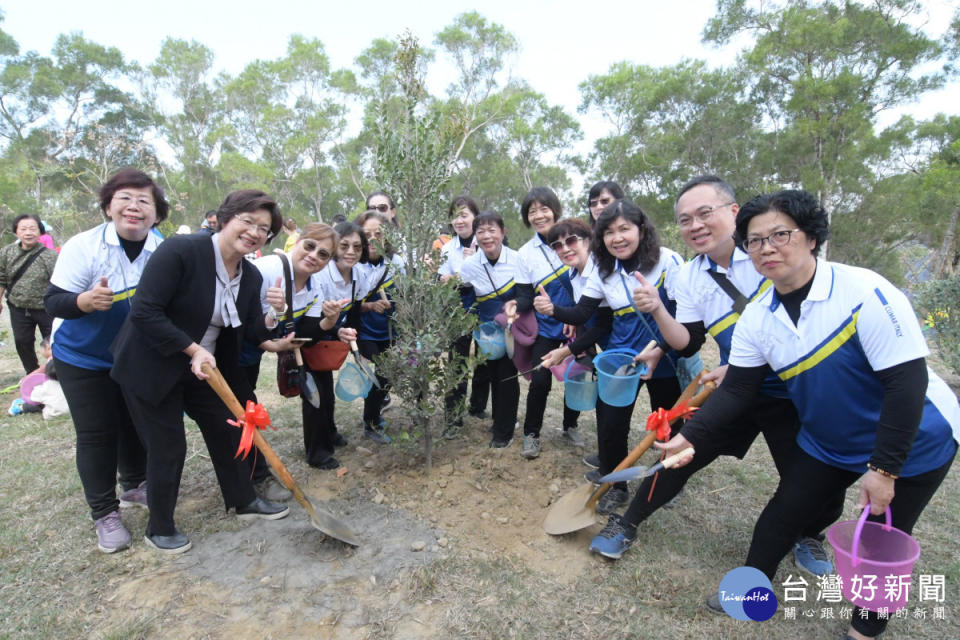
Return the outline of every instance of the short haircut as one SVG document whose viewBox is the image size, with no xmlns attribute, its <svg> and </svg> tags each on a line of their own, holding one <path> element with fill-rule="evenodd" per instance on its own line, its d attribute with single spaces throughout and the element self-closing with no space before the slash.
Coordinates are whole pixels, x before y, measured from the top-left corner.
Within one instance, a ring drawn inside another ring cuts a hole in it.
<svg viewBox="0 0 960 640">
<path fill-rule="evenodd" d="M 387 229 L 390 225 L 389 219 L 385 215 L 374 209 L 370 209 L 359 215 L 354 221 L 361 229 L 367 221 L 372 219 L 379 220 L 382 228 Z M 395 252 L 394 248 L 390 242 L 384 239 L 383 245 L 383 252 L 386 257 L 392 258 Z"/>
<path fill-rule="evenodd" d="M 358 263 L 369 263 L 369 244 L 367 239 L 360 226 L 354 222 L 350 221 L 345 221 L 337 224 L 334 228 L 338 236 L 338 243 L 348 236 L 357 234 L 361 241 L 361 255 Z"/>
<path fill-rule="evenodd" d="M 486 226 L 495 225 L 499 227 L 501 231 L 505 230 L 505 225 L 502 216 L 498 213 L 489 210 L 485 210 L 475 217 L 473 223 L 473 230 L 475 235 L 479 226 Z"/>
<path fill-rule="evenodd" d="M 773 211 L 787 215 L 807 237 L 815 239 L 816 243 L 812 251 L 814 256 L 818 255 L 821 245 L 827 240 L 829 233 L 828 215 L 815 196 L 804 190 L 783 190 L 770 194 L 758 195 L 741 207 L 737 216 L 734 240 L 739 246 L 746 240 L 750 220 L 759 215 Z"/>
<path fill-rule="evenodd" d="M 531 227 L 528 217 L 530 207 L 536 202 L 548 207 L 553 212 L 554 222 L 558 221 L 562 216 L 562 206 L 556 194 L 550 189 L 546 187 L 535 187 L 526 194 L 521 205 L 521 215 L 523 223 L 527 228 Z"/>
<path fill-rule="evenodd" d="M 731 201 L 735 203 L 736 199 L 735 191 L 732 185 L 716 175 L 710 174 L 705 174 L 693 178 L 683 185 L 677 196 L 674 205 L 674 210 L 676 210 L 679 200 L 685 193 L 698 186 L 703 185 L 710 185 L 719 193 L 726 197 Z"/>
<path fill-rule="evenodd" d="M 37 225 L 40 235 L 46 234 L 45 226 L 40 217 L 34 214 L 23 214 L 16 217 L 13 222 L 12 230 L 15 235 L 16 233 L 20 222 L 26 219 L 33 220 Z"/>
<path fill-rule="evenodd" d="M 551 244 L 563 237 L 574 235 L 579 237 L 588 239 L 591 238 L 592 230 L 588 224 L 577 218 L 568 218 L 562 220 L 552 227 L 548 234 L 547 242 Z"/>
<path fill-rule="evenodd" d="M 600 197 L 601 193 L 605 190 L 609 192 L 616 200 L 625 198 L 625 193 L 618 183 L 613 181 L 598 181 L 589 190 L 587 198 L 587 207 L 589 210 L 590 201 Z"/>
<path fill-rule="evenodd" d="M 331 219 L 331 225 L 335 226 L 340 223 L 347 221 L 347 216 L 342 213 L 336 213 Z"/>
<path fill-rule="evenodd" d="M 640 207 L 627 198 L 613 202 L 604 209 L 596 220 L 591 247 L 594 257 L 597 262 L 599 275 L 604 278 L 613 273 L 616 259 L 609 251 L 604 242 L 604 232 L 617 220 L 622 218 L 635 225 L 640 229 L 641 237 L 635 256 L 639 260 L 638 269 L 643 273 L 650 271 L 659 262 L 660 250 L 658 235 L 653 223 Z"/>
<path fill-rule="evenodd" d="M 297 227 L 297 223 L 295 219 L 291 217 L 287 217 L 283 223 L 283 227 L 289 230 L 295 230 Z"/>
<path fill-rule="evenodd" d="M 106 217 L 109 205 L 115 193 L 124 188 L 151 188 L 156 216 L 154 227 L 158 226 L 161 222 L 167 218 L 169 211 L 169 204 L 166 199 L 163 190 L 146 174 L 141 171 L 128 167 L 120 170 L 108 179 L 101 187 L 99 191 L 100 206 Z"/>
<path fill-rule="evenodd" d="M 479 215 L 479 209 L 474 199 L 466 195 L 461 195 L 454 198 L 449 206 L 448 217 L 452 219 L 457 216 L 457 214 L 460 209 L 465 207 L 471 211 L 474 216 Z"/>
<path fill-rule="evenodd" d="M 232 218 L 241 213 L 252 213 L 260 209 L 268 211 L 271 218 L 270 233 L 267 238 L 267 242 L 273 239 L 280 231 L 282 224 L 282 218 L 279 207 L 272 197 L 259 190 L 246 189 L 234 191 L 228 194 L 217 211 L 218 228 L 223 229 Z"/>
<path fill-rule="evenodd" d="M 333 227 L 325 223 L 319 222 L 315 222 L 305 225 L 297 241 L 308 239 L 320 242 L 330 239 L 332 242 L 334 252 L 335 252 L 339 239 L 338 235 Z"/>
</svg>

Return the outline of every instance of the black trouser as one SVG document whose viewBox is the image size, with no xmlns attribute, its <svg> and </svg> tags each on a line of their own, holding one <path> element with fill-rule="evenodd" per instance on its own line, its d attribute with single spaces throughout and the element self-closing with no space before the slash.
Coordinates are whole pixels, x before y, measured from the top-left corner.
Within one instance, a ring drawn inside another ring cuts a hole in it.
<svg viewBox="0 0 960 640">
<path fill-rule="evenodd" d="M 226 421 L 236 419 L 206 381 L 197 379 L 189 368 L 185 368 L 181 378 L 167 395 L 155 405 L 124 389 L 124 397 L 137 430 L 147 447 L 147 479 L 149 515 L 147 535 L 171 535 L 175 533 L 174 515 L 186 453 L 186 442 L 183 419 L 184 412 L 196 422 L 202 434 L 222 492 L 227 509 L 244 506 L 252 502 L 255 497 L 248 464 L 235 456 L 242 431 Z"/>
<path fill-rule="evenodd" d="M 86 500 L 91 510 L 91 517 L 96 520 L 120 508 L 116 490 L 118 473 L 123 490 L 135 488 L 146 478 L 146 452 L 137 434 L 119 386 L 109 376 L 109 370 L 98 371 L 76 367 L 54 358 L 59 380 L 70 410 L 77 437 L 76 450 L 76 463 Z"/>
<path fill-rule="evenodd" d="M 849 471 L 832 466 L 814 458 L 800 449 L 792 464 L 782 476 L 778 488 L 757 521 L 745 565 L 759 569 L 772 579 L 782 558 L 789 552 L 801 531 L 808 527 L 821 505 L 838 491 L 844 491 L 861 477 L 862 473 Z M 895 481 L 895 495 L 890 504 L 893 526 L 909 534 L 923 510 L 945 477 L 952 463 L 952 459 L 939 468 L 913 477 L 901 477 Z M 880 620 L 875 612 L 869 612 L 866 619 L 861 619 L 859 607 L 853 611 L 852 627 L 862 634 L 873 637 L 885 629 L 887 620 Z M 869 516 L 871 521 L 884 522 L 886 516 Z"/>
<path fill-rule="evenodd" d="M 14 305 L 7 300 L 10 313 L 12 330 L 17 352 L 26 373 L 28 374 L 36 370 L 39 366 L 36 354 L 36 329 L 39 327 L 42 338 L 49 341 L 53 318 L 47 314 L 43 308 L 32 309 L 22 308 Z"/>
<path fill-rule="evenodd" d="M 800 451 L 796 443 L 796 437 L 800 424 L 796 409 L 791 400 L 760 394 L 739 421 L 737 430 L 725 435 L 712 434 L 709 440 L 699 442 L 692 462 L 678 469 L 672 469 L 659 474 L 655 483 L 653 476 L 646 478 L 642 483 L 623 517 L 630 524 L 637 525 L 678 494 L 690 477 L 722 455 L 743 457 L 759 433 L 763 434 L 780 477 L 788 470 Z M 810 519 L 798 537 L 821 538 L 823 530 L 841 516 L 845 490 L 839 490 L 824 499 L 819 515 Z M 678 431 L 682 422 L 674 424 L 674 433 Z"/>
<path fill-rule="evenodd" d="M 381 387 L 372 386 L 364 400 L 363 421 L 365 428 L 379 429 L 382 403 L 389 390 L 388 380 L 375 372 L 377 380 Z M 391 346 L 390 340 L 380 341 L 358 340 L 358 349 L 363 357 L 372 361 L 374 357 L 388 350 Z"/>
<path fill-rule="evenodd" d="M 485 410 L 490 392 L 490 375 L 488 363 L 479 364 L 474 370 L 471 383 L 471 393 L 469 403 L 469 412 L 473 414 L 480 414 Z M 464 378 L 445 399 L 446 414 L 449 421 L 460 417 L 462 409 L 457 405 L 461 404 L 466 394 L 467 383 L 465 375 Z M 466 357 L 469 353 L 472 335 L 468 334 L 457 339 L 451 347 L 451 360 L 454 353 Z"/>
<path fill-rule="evenodd" d="M 325 462 L 334 455 L 334 442 L 337 431 L 334 420 L 335 396 L 334 392 L 333 375 L 330 371 L 311 372 L 317 385 L 319 397 L 319 408 L 314 408 L 307 400 L 301 399 L 303 434 L 307 463 L 316 466 Z"/>
<path fill-rule="evenodd" d="M 493 436 L 495 440 L 506 441 L 513 437 L 517 419 L 519 396 L 519 383 L 516 377 L 517 371 L 511 358 L 504 356 L 496 360 L 488 360 L 487 364 L 489 368 L 491 389 L 491 399 L 493 419 Z"/>
<path fill-rule="evenodd" d="M 552 371 L 547 368 L 542 368 L 532 373 L 528 390 L 526 411 L 523 431 L 524 435 L 533 435 L 539 437 L 546 408 L 548 396 L 552 386 L 553 376 Z M 562 344 L 561 340 L 555 340 L 541 336 L 537 336 L 532 346 L 531 357 L 532 366 L 539 364 L 542 357 Z M 577 427 L 577 422 L 580 412 L 569 408 L 564 401 L 563 416 L 563 430 Z"/>
<path fill-rule="evenodd" d="M 616 407 L 607 404 L 598 398 L 596 410 L 598 449 L 600 463 L 599 472 L 604 475 L 613 471 L 628 454 L 628 439 L 632 414 L 637 395 L 628 406 Z M 667 378 L 655 378 L 645 381 L 641 381 L 640 386 L 646 385 L 650 398 L 652 408 L 671 408 L 682 393 L 677 378 L 672 376 Z M 616 487 L 626 489 L 626 483 L 618 483 Z"/>
<path fill-rule="evenodd" d="M 248 399 L 258 404 L 255 388 L 258 382 L 261 361 L 259 359 L 253 364 L 248 366 L 240 367 L 241 374 L 239 383 L 243 388 L 234 389 L 234 392 L 243 407 Z M 264 457 L 255 446 L 245 460 L 248 464 L 253 482 L 257 485 L 270 475 L 269 466 Z"/>
</svg>

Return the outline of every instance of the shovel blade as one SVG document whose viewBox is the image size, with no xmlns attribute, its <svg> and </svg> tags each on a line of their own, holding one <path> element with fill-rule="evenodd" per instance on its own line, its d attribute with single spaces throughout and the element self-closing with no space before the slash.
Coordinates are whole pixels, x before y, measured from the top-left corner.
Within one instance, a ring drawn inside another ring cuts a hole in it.
<svg viewBox="0 0 960 640">
<path fill-rule="evenodd" d="M 562 497 L 550 507 L 542 525 L 545 532 L 551 535 L 560 535 L 577 531 L 593 525 L 596 521 L 595 505 L 586 506 L 596 488 L 592 484 L 586 483 Z"/>
<path fill-rule="evenodd" d="M 319 392 L 315 381 L 311 373 L 305 370 L 301 369 L 300 389 L 302 397 L 308 401 L 314 408 L 319 408 L 320 402 Z"/>
<path fill-rule="evenodd" d="M 650 475 L 650 469 L 645 466 L 637 466 L 619 471 L 615 471 L 600 478 L 600 483 L 606 483 L 627 482 Z"/>
<path fill-rule="evenodd" d="M 360 546 L 360 540 L 352 530 L 330 513 L 322 509 L 314 507 L 307 496 L 303 495 L 303 505 L 305 509 L 309 514 L 312 526 L 328 536 L 332 537 L 354 546 Z"/>
</svg>

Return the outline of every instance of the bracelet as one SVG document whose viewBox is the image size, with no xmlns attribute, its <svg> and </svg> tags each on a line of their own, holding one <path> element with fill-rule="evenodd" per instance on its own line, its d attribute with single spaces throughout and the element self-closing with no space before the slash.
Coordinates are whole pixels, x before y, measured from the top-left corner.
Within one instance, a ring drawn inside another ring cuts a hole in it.
<svg viewBox="0 0 960 640">
<path fill-rule="evenodd" d="M 871 463 L 867 463 L 868 470 L 879 474 L 885 477 L 895 480 L 899 478 L 899 476 L 879 468 Z"/>
<path fill-rule="evenodd" d="M 283 316 L 288 310 L 288 305 L 285 303 L 283 310 L 278 314 L 272 306 L 268 311 L 267 316 L 276 322 L 279 322 L 280 316 Z"/>
</svg>

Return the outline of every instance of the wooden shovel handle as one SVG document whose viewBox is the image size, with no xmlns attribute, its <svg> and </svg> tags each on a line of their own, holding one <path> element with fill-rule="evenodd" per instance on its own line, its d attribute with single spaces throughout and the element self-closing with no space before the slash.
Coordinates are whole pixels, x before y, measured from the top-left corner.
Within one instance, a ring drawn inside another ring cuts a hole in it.
<svg viewBox="0 0 960 640">
<path fill-rule="evenodd" d="M 303 368 L 303 360 L 301 350 L 299 346 L 294 348 L 295 360 L 298 367 Z"/>
</svg>

